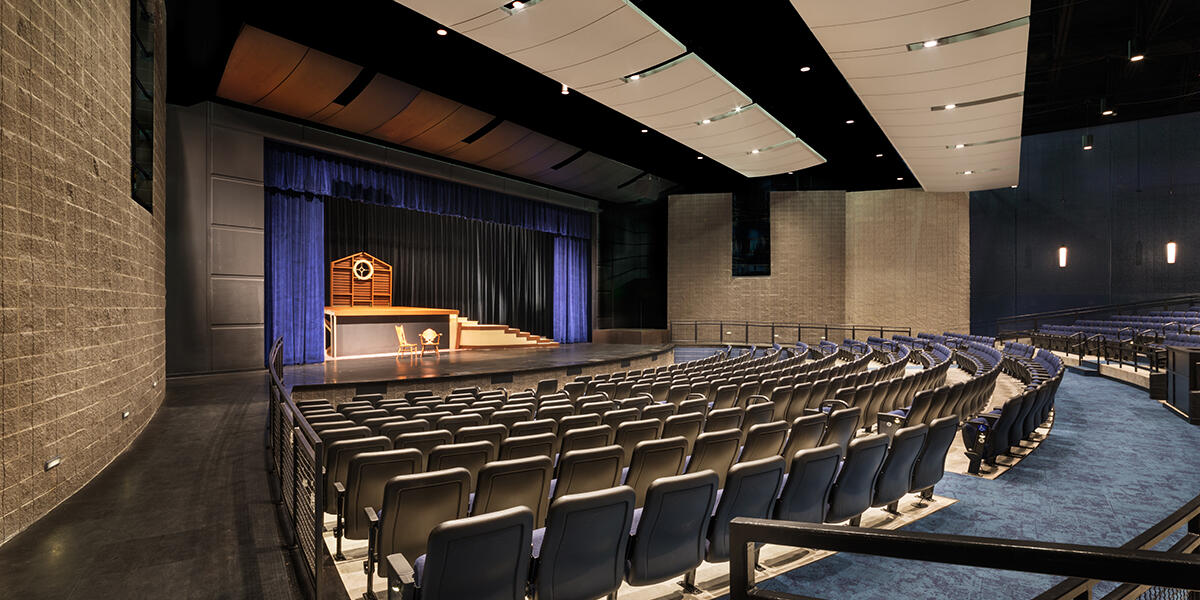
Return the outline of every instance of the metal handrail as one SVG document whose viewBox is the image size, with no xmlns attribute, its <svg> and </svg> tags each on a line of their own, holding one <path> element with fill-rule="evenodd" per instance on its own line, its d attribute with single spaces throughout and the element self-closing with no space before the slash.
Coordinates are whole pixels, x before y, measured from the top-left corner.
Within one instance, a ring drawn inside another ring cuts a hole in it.
<svg viewBox="0 0 1200 600">
<path fill-rule="evenodd" d="M 758 590 L 754 585 L 755 573 L 753 557 L 756 545 L 762 543 L 921 561 L 1071 577 L 1038 596 L 1036 600 L 1071 600 L 1090 597 L 1091 588 L 1100 581 L 1117 581 L 1139 587 L 1159 587 L 1200 590 L 1200 556 L 1192 554 L 1196 543 L 1178 544 L 1169 552 L 1147 550 L 1175 531 L 1187 526 L 1186 540 L 1200 541 L 1200 495 L 1179 510 L 1120 548 L 1084 545 L 816 524 L 740 517 L 732 520 L 730 527 L 730 600 L 765 599 L 781 600 L 807 598 L 782 592 Z M 1110 594 L 1105 600 L 1125 599 L 1131 597 L 1123 593 L 1116 596 Z"/>
<path fill-rule="evenodd" d="M 869 335 L 878 334 L 880 338 L 890 334 L 912 335 L 911 327 L 887 325 L 813 323 L 797 322 L 783 322 L 709 319 L 711 320 L 674 320 L 669 323 L 671 341 L 676 342 L 709 343 L 751 343 L 751 329 L 770 329 L 770 340 L 775 341 L 781 331 L 787 333 L 795 332 L 796 339 L 801 340 L 805 332 L 822 339 L 831 339 L 830 332 L 848 332 L 850 338 L 857 338 L 860 332 Z M 702 339 L 701 327 L 718 326 L 719 334 L 713 339 Z"/>
<path fill-rule="evenodd" d="M 1164 310 L 1168 310 L 1171 306 L 1187 304 L 1192 305 L 1200 303 L 1200 293 L 1180 296 L 1144 301 L 1047 311 L 1003 317 L 995 321 L 996 331 L 1023 330 L 1031 328 L 1017 327 L 1007 330 L 1002 326 L 1026 321 L 1033 321 L 1034 325 L 1031 329 L 1037 329 L 1037 322 L 1067 317 L 1076 317 L 1106 312 L 1113 313 L 1118 311 L 1160 307 Z"/>
</svg>

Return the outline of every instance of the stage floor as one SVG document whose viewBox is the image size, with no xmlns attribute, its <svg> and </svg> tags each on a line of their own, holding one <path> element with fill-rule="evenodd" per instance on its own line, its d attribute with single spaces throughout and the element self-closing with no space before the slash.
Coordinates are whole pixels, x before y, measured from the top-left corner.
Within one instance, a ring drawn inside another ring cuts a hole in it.
<svg viewBox="0 0 1200 600">
<path fill-rule="evenodd" d="M 489 375 L 497 373 L 517 373 L 588 365 L 633 359 L 663 352 L 672 348 L 674 344 L 652 345 L 576 343 L 559 345 L 555 347 L 521 347 L 460 350 L 417 358 L 402 356 L 330 359 L 321 364 L 298 365 L 285 367 L 284 378 L 287 386 L 328 385 L 339 385 L 404 380 L 432 379 L 451 377 Z"/>
</svg>

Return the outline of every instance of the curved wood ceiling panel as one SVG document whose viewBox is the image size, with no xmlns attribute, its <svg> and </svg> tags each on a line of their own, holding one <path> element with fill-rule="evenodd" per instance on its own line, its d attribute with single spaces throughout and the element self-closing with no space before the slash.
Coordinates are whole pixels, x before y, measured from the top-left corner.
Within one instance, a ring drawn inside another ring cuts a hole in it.
<svg viewBox="0 0 1200 600">
<path fill-rule="evenodd" d="M 462 105 L 422 89 L 409 103 L 405 109 L 386 122 L 368 133 L 373 136 L 382 138 L 400 144 L 420 134 L 443 120 Z"/>
<path fill-rule="evenodd" d="M 285 79 L 269 94 L 257 102 L 255 106 L 302 118 L 308 118 L 327 106 L 354 80 L 362 69 L 357 65 L 314 50 L 310 49 L 289 76 Z"/>
<path fill-rule="evenodd" d="M 394 117 L 405 109 L 421 90 L 413 86 L 383 75 L 376 75 L 360 94 L 341 110 L 325 119 L 316 119 L 328 125 L 359 133 L 366 133 L 374 130 Z"/>
<path fill-rule="evenodd" d="M 625 201 L 640 199 L 636 189 L 617 191 L 616 186 L 635 176 L 641 171 L 590 152 L 557 171 L 550 167 L 577 153 L 580 149 L 505 120 L 470 144 L 462 141 L 493 121 L 492 115 L 379 73 L 345 106 L 334 102 L 363 71 L 359 66 L 290 41 L 248 25 L 241 32 L 226 63 L 218 93 L 220 97 L 326 125 L 344 131 L 357 133 L 486 168 L 610 200 Z"/>
<path fill-rule="evenodd" d="M 217 91 L 217 95 L 234 101 L 253 105 L 272 91 L 293 71 L 308 51 L 307 47 L 250 26 L 244 26 L 233 46 Z"/>
<path fill-rule="evenodd" d="M 404 142 L 408 146 L 437 154 L 445 154 L 458 147 L 463 145 L 462 140 L 492 120 L 494 116 L 464 105 L 460 105 L 459 109 L 440 122 L 435 124 L 424 132 Z"/>
</svg>

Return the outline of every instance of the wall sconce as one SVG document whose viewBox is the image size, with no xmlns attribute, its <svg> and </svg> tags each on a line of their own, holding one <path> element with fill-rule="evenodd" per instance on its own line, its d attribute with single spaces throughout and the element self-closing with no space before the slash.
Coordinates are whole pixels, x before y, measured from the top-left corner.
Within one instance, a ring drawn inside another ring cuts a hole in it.
<svg viewBox="0 0 1200 600">
<path fill-rule="evenodd" d="M 1066 246 L 1061 246 L 1058 250 L 1058 265 L 1060 268 L 1064 268 L 1067 266 L 1067 262 L 1068 250 Z"/>
<path fill-rule="evenodd" d="M 1176 258 L 1177 245 L 1174 241 L 1166 243 L 1166 259 L 1168 264 L 1175 264 Z"/>
</svg>

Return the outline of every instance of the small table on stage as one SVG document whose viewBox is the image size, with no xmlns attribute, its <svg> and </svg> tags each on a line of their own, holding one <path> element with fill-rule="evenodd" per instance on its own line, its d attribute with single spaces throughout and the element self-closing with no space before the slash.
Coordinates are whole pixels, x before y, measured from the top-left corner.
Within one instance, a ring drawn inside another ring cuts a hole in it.
<svg viewBox="0 0 1200 600">
<path fill-rule="evenodd" d="M 326 353 L 335 358 L 353 356 L 387 354 L 396 354 L 398 349 L 398 338 L 395 327 L 401 326 L 409 343 L 419 343 L 420 333 L 426 329 L 432 329 L 441 334 L 439 349 L 456 349 L 458 310 L 448 309 L 409 307 L 393 307 L 341 306 L 343 307 L 325 307 Z"/>
</svg>

